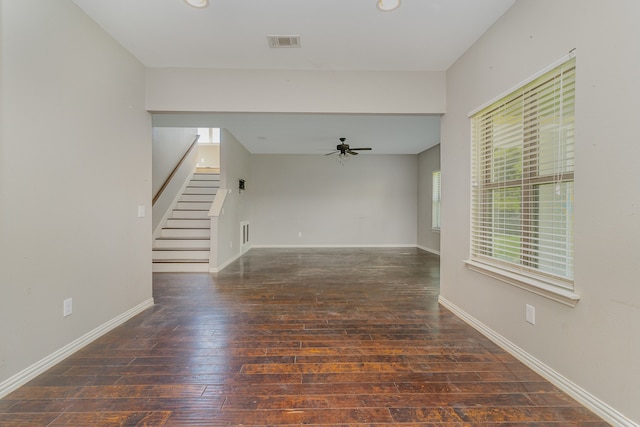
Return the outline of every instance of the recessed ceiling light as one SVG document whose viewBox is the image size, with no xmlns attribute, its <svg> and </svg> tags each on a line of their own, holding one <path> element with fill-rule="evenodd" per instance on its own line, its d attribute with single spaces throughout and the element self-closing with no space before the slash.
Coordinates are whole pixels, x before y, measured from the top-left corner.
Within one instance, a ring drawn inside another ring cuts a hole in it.
<svg viewBox="0 0 640 427">
<path fill-rule="evenodd" d="M 377 8 L 381 11 L 391 11 L 395 10 L 400 6 L 401 0 L 378 0 L 377 3 Z"/>
<path fill-rule="evenodd" d="M 193 7 L 199 8 L 203 8 L 208 6 L 209 2 L 209 0 L 185 0 L 185 2 L 189 5 Z"/>
</svg>

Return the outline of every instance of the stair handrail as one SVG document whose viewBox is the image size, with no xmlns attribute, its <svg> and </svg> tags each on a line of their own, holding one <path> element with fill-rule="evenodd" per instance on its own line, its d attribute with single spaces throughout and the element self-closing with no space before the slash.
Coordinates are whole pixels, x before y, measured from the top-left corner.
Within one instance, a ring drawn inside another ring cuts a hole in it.
<svg viewBox="0 0 640 427">
<path fill-rule="evenodd" d="M 193 142 L 186 151 L 175 167 L 165 181 L 152 200 L 152 206 L 154 205 L 170 182 L 177 171 L 194 148 L 197 144 L 200 135 L 196 135 L 196 136 Z"/>
</svg>

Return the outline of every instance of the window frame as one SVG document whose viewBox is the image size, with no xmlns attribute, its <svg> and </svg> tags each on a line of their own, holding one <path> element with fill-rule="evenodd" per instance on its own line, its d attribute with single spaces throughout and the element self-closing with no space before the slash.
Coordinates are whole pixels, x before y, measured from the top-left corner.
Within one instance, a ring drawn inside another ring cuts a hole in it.
<svg viewBox="0 0 640 427">
<path fill-rule="evenodd" d="M 542 271 L 536 264 L 540 253 L 531 242 L 531 236 L 536 234 L 531 224 L 535 224 L 535 209 L 540 203 L 536 195 L 541 185 L 552 184 L 562 184 L 574 181 L 574 171 L 563 173 L 561 177 L 555 174 L 541 175 L 538 169 L 540 140 L 537 136 L 531 138 L 525 127 L 531 125 L 529 120 L 521 119 L 522 137 L 518 139 L 522 165 L 521 176 L 496 182 L 495 173 L 494 145 L 475 141 L 474 131 L 478 132 L 476 119 L 482 118 L 488 109 L 496 104 L 507 105 L 533 82 L 575 59 L 575 50 L 569 54 L 555 62 L 528 79 L 469 113 L 470 122 L 472 130 L 472 177 L 476 181 L 471 183 L 471 230 L 469 259 L 465 261 L 467 268 L 570 306 L 575 306 L 580 297 L 574 291 L 573 277 L 563 277 Z M 483 243 L 495 241 L 493 231 L 489 232 L 490 238 L 476 237 L 483 233 L 487 224 L 494 224 L 491 213 L 478 212 L 482 209 L 495 210 L 495 189 L 519 188 L 519 244 L 517 254 L 520 258 L 517 263 L 500 260 L 494 253 L 487 257 L 481 253 Z M 536 114 L 533 123 L 542 116 Z M 573 252 L 571 252 L 571 268 L 573 264 Z M 480 148 L 475 147 L 476 142 Z"/>
</svg>

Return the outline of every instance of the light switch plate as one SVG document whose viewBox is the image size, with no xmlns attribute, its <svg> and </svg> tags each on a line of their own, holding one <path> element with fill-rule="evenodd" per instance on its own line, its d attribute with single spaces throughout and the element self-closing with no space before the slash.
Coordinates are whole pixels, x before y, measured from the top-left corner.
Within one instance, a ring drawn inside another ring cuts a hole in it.
<svg viewBox="0 0 640 427">
<path fill-rule="evenodd" d="M 527 304 L 526 305 L 526 321 L 531 324 L 535 326 L 535 307 L 531 305 Z"/>
</svg>

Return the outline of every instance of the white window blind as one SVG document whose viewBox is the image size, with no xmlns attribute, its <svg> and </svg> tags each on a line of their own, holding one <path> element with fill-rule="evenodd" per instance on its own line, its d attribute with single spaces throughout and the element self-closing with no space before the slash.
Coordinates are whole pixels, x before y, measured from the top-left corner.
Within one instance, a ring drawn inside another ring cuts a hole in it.
<svg viewBox="0 0 640 427">
<path fill-rule="evenodd" d="M 440 229 L 440 216 L 441 194 L 441 171 L 432 171 L 432 228 L 438 230 Z"/>
<path fill-rule="evenodd" d="M 471 259 L 526 275 L 551 278 L 562 287 L 573 290 L 573 213 L 574 143 L 575 58 L 574 57 L 471 116 L 472 124 L 472 214 Z"/>
</svg>

